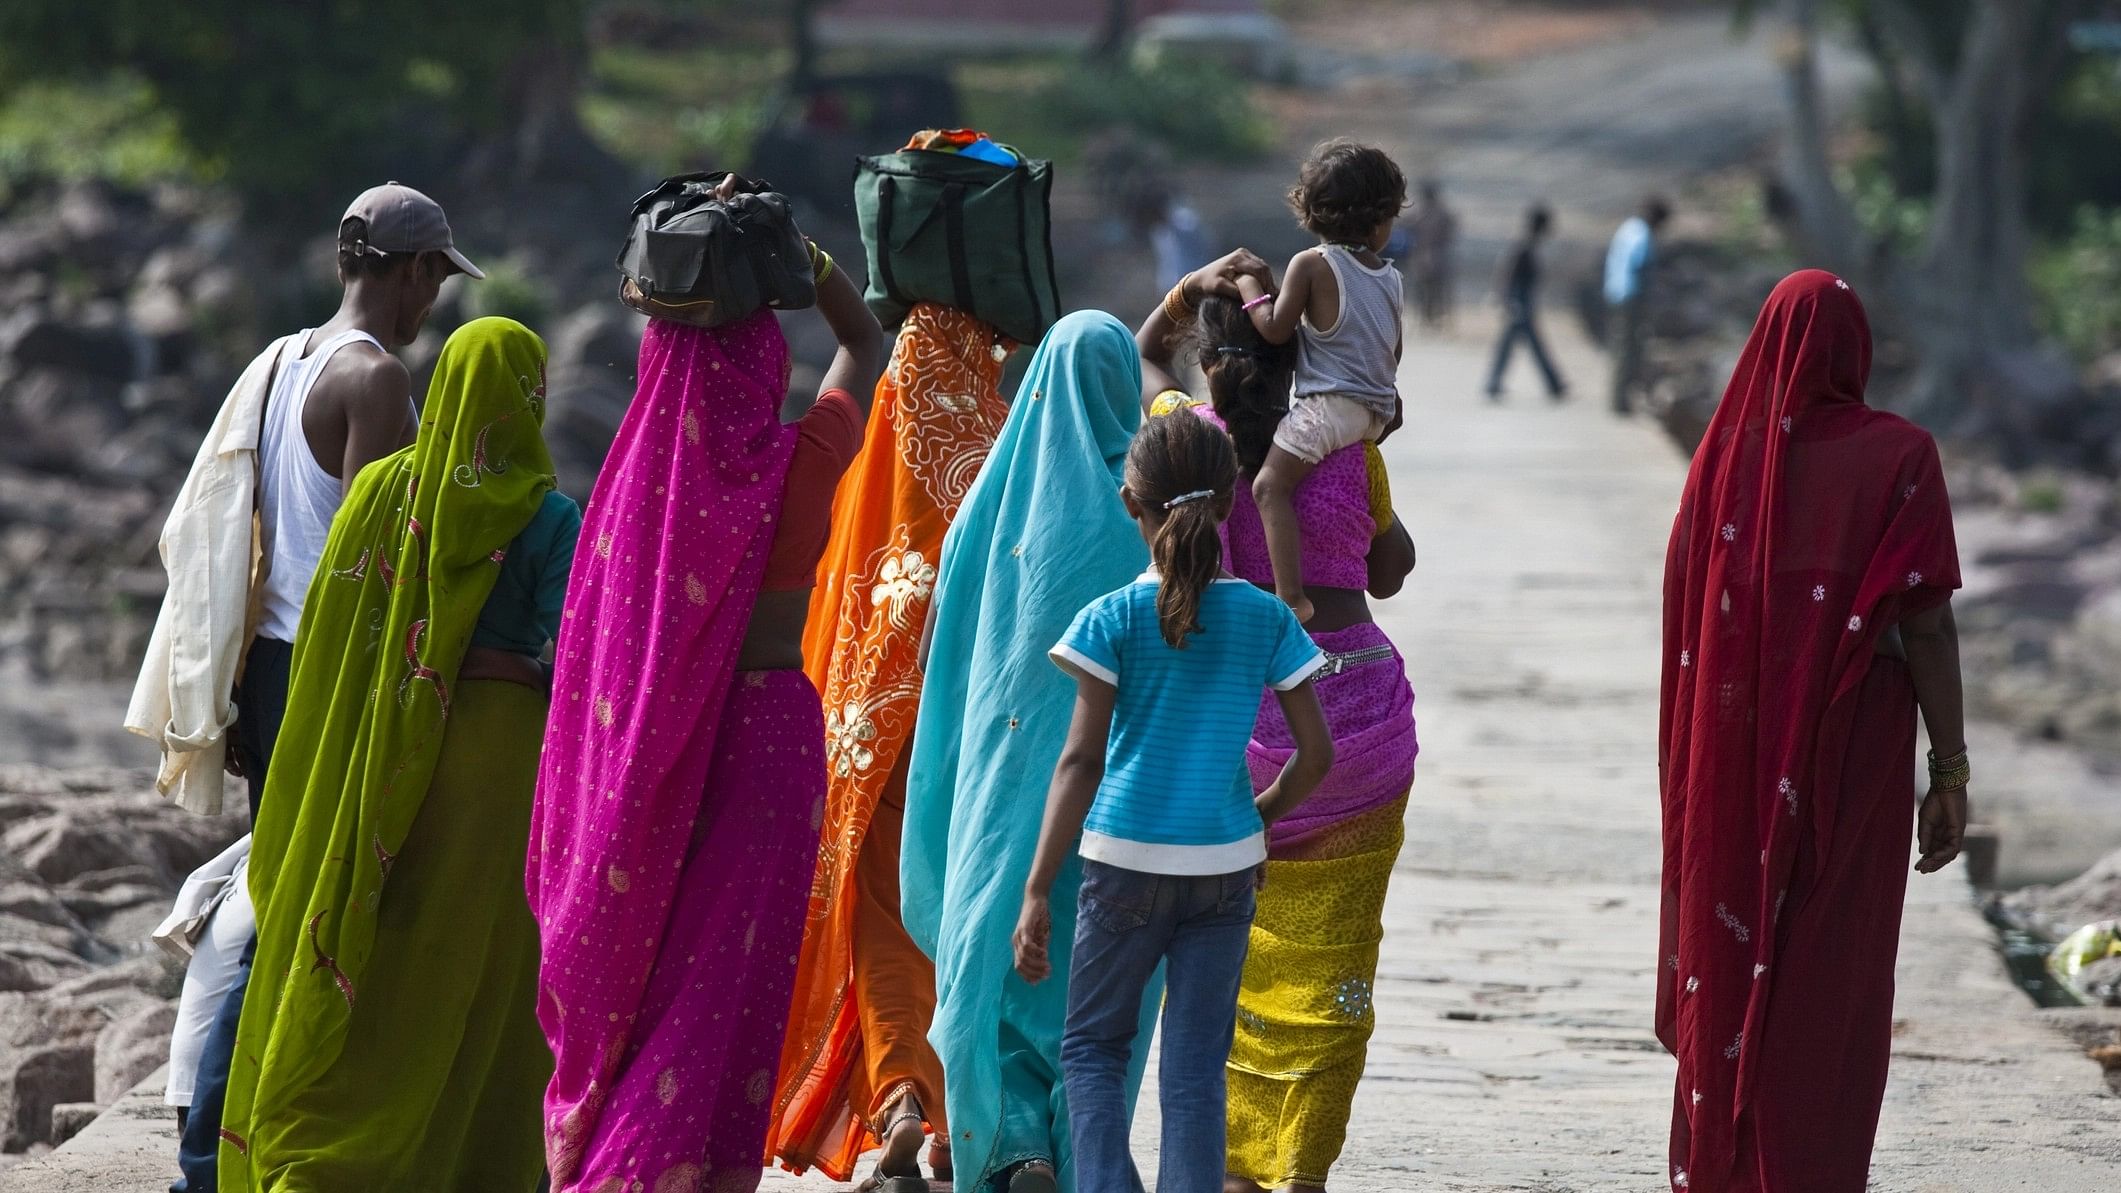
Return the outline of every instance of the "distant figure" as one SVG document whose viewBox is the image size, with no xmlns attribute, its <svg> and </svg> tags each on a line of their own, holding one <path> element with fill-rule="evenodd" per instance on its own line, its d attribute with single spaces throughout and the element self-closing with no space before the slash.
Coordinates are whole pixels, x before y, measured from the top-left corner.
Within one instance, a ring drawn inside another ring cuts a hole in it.
<svg viewBox="0 0 2121 1193">
<path fill-rule="evenodd" d="M 1645 200 L 1640 214 L 1623 222 L 1612 238 L 1605 264 L 1604 295 L 1612 316 L 1608 342 L 1614 358 L 1612 400 L 1614 412 L 1624 415 L 1631 410 L 1631 394 L 1639 380 L 1645 328 L 1644 319 L 1655 256 L 1656 235 L 1671 213 L 1666 200 L 1654 195 Z"/>
<path fill-rule="evenodd" d="M 1411 239 L 1408 269 L 1413 285 L 1416 310 L 1423 326 L 1432 329 L 1444 326 L 1452 314 L 1452 264 L 1456 233 L 1456 217 L 1441 200 L 1439 183 L 1434 178 L 1420 182 L 1418 201 L 1410 223 Z"/>
<path fill-rule="evenodd" d="M 1678 1062 L 1666 1187 L 1676 1193 L 1758 1190 L 1863 1193 L 1894 1043 L 1894 971 L 1912 842 L 1917 873 L 1934 874 L 1959 855 L 1966 823 L 1968 777 L 1957 637 L 1949 601 L 1960 580 L 1950 504 L 1935 442 L 1923 429 L 1864 403 L 1872 342 L 1861 302 L 1841 278 L 1808 269 L 1784 279 L 1766 301 L 1693 462 L 1670 538 L 1665 576 L 1659 765 L 1664 847 L 1655 1029 Z M 1918 709 L 1930 740 L 1927 794 L 1916 804 Z"/>
<path fill-rule="evenodd" d="M 1536 323 L 1540 262 L 1537 254 L 1553 222 L 1548 207 L 1536 205 L 1527 212 L 1524 236 L 1506 257 L 1499 288 L 1506 321 L 1497 346 L 1486 390 L 1489 399 L 1500 401 L 1503 377 L 1518 342 L 1522 339 L 1543 376 L 1551 399 L 1559 401 L 1567 396 L 1567 386 L 1554 367 L 1541 338 Z"/>
<path fill-rule="evenodd" d="M 1162 195 L 1157 197 L 1149 227 L 1149 237 L 1154 255 L 1158 291 L 1167 292 L 1190 272 L 1211 260 L 1208 231 L 1198 212 L 1179 195 Z"/>
</svg>

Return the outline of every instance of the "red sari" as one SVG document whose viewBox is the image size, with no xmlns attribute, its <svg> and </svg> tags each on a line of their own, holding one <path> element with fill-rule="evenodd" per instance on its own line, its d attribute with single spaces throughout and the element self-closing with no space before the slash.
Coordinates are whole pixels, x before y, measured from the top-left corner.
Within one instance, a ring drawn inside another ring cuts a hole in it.
<svg viewBox="0 0 2121 1193">
<path fill-rule="evenodd" d="M 1862 1193 L 1890 1049 L 1892 980 L 1914 807 L 1914 699 L 1904 663 L 1877 653 L 1880 636 L 1909 615 L 1944 602 L 1960 581 L 1948 501 L 1933 440 L 1913 424 L 1863 404 L 1871 341 L 1861 303 L 1840 278 L 1813 269 L 1790 275 L 1769 296 L 1691 467 L 1670 543 L 1666 572 L 1660 752 L 1664 851 L 1657 1035 L 1678 1059 L 1669 1183 L 1685 1193 Z"/>
</svg>

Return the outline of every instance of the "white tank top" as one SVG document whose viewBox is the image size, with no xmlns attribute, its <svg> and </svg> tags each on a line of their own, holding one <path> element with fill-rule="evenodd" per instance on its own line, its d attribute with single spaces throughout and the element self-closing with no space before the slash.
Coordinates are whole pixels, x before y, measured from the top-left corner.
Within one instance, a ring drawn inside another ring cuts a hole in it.
<svg viewBox="0 0 2121 1193">
<path fill-rule="evenodd" d="M 271 563 L 263 593 L 258 635 L 289 643 L 295 642 L 305 596 L 324 549 L 331 523 L 342 501 L 342 483 L 317 462 L 302 428 L 302 415 L 311 387 L 337 350 L 354 342 L 367 342 L 382 352 L 382 346 L 368 332 L 346 331 L 315 347 L 308 356 L 285 361 L 272 382 L 260 435 L 260 512 Z M 305 344 L 313 331 L 302 332 Z"/>
</svg>

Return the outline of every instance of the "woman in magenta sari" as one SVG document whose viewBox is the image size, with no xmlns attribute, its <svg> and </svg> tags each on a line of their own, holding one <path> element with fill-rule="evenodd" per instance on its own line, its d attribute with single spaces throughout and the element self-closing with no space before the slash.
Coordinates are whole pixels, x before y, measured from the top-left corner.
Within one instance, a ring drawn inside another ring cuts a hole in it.
<svg viewBox="0 0 2121 1193">
<path fill-rule="evenodd" d="M 565 606 L 526 879 L 543 946 L 538 1014 L 556 1061 L 543 1126 L 555 1193 L 727 1193 L 756 1187 L 815 852 L 825 779 L 820 699 L 800 668 L 803 624 L 837 479 L 855 454 L 880 363 L 882 335 L 853 286 L 820 254 L 819 307 L 841 345 L 815 404 L 796 424 L 780 421 L 790 357 L 774 314 L 766 310 L 711 330 L 652 320 L 641 341 L 638 390 L 591 496 Z"/>
</svg>

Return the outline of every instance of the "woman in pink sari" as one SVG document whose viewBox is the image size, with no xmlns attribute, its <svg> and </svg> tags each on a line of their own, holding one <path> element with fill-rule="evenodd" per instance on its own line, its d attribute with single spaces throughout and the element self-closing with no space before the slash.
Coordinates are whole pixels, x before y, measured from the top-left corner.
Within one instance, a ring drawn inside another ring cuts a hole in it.
<svg viewBox="0 0 2121 1193">
<path fill-rule="evenodd" d="M 555 1193 L 727 1193 L 759 1184 L 771 1095 L 816 851 L 825 780 L 820 699 L 800 668 L 803 624 L 837 479 L 855 454 L 881 360 L 882 335 L 855 288 L 819 254 L 819 307 L 841 345 L 816 402 L 796 424 L 779 418 L 789 372 L 788 349 L 771 310 L 711 330 L 652 320 L 641 341 L 637 393 L 596 484 L 583 527 L 558 641 L 552 703 L 532 828 L 526 885 L 543 944 L 538 1014 L 556 1061 L 544 1108 L 547 1161 Z"/>
</svg>

